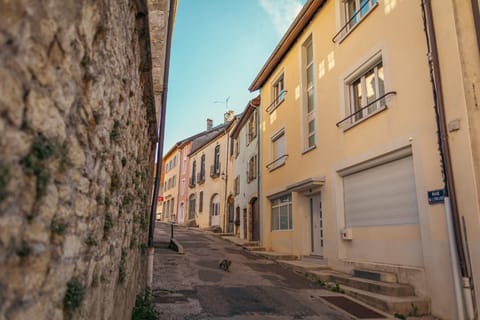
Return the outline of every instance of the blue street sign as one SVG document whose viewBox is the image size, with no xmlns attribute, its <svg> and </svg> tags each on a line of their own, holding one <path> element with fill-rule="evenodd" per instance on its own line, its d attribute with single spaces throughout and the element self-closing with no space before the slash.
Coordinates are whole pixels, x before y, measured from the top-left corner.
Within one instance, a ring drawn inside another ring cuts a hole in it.
<svg viewBox="0 0 480 320">
<path fill-rule="evenodd" d="M 443 203 L 444 202 L 445 194 L 445 190 L 443 189 L 440 189 L 436 190 L 428 191 L 428 200 L 429 204 Z"/>
</svg>

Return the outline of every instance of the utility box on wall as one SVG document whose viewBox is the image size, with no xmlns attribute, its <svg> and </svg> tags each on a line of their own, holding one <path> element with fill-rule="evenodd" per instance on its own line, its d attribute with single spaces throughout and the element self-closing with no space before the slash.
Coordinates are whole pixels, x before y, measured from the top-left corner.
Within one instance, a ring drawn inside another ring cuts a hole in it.
<svg viewBox="0 0 480 320">
<path fill-rule="evenodd" d="M 342 240 L 349 240 L 347 241 L 353 240 L 353 233 L 351 228 L 345 228 L 341 230 L 341 236 Z"/>
</svg>

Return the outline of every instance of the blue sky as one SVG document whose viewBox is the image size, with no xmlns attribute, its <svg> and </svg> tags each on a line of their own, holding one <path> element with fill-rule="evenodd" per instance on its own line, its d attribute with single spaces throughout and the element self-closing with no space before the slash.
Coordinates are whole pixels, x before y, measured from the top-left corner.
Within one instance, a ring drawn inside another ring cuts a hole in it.
<svg viewBox="0 0 480 320">
<path fill-rule="evenodd" d="M 168 150 L 176 142 L 205 129 L 207 117 L 213 119 L 215 125 L 222 123 L 226 108 L 225 103 L 215 103 L 215 101 L 225 101 L 229 96 L 228 107 L 238 113 L 242 111 L 250 99 L 257 95 L 248 91 L 249 86 L 306 0 L 179 0 L 172 44 L 168 93 L 166 125 L 164 151 Z"/>
</svg>

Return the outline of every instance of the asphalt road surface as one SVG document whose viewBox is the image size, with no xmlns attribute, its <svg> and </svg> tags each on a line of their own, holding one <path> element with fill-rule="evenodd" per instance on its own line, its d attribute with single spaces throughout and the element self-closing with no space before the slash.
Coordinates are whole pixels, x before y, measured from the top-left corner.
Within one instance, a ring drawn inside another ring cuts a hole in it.
<svg viewBox="0 0 480 320">
<path fill-rule="evenodd" d="M 160 313 L 160 319 L 323 319 L 342 320 L 351 318 L 327 305 L 319 296 L 329 293 L 304 277 L 284 268 L 273 261 L 258 257 L 214 235 L 199 231 L 179 227 L 175 227 L 174 236 L 184 247 L 186 253 L 182 255 L 167 249 L 170 234 L 169 225 L 157 223 L 155 234 L 156 245 L 154 265 L 153 290 L 155 306 Z M 219 268 L 219 262 L 223 259 L 232 260 L 229 273 Z"/>
</svg>

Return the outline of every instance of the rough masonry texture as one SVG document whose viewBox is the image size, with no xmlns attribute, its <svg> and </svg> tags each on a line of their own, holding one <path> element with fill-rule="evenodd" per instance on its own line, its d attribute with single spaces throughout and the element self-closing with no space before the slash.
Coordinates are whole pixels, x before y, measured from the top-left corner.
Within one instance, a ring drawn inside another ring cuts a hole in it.
<svg viewBox="0 0 480 320">
<path fill-rule="evenodd" d="M 146 271 L 145 257 L 148 223 L 151 168 L 156 122 L 153 98 L 147 8 L 146 0 L 106 1 L 49 0 L 41 1 L 5 0 L 0 2 L 0 296 L 0 319 L 129 319 L 136 295 L 145 287 Z"/>
</svg>

